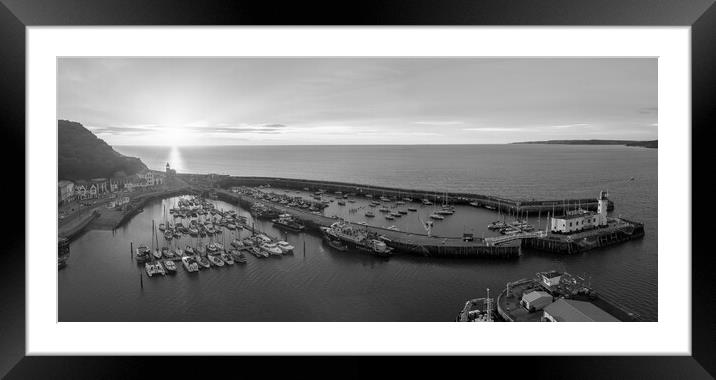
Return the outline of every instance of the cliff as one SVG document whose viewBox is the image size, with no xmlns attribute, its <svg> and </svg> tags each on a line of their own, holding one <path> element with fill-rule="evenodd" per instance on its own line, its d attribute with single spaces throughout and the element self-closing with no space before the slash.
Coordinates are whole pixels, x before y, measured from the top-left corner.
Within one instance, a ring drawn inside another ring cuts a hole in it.
<svg viewBox="0 0 716 380">
<path fill-rule="evenodd" d="M 58 180 L 72 180 L 111 177 L 113 173 L 121 171 L 128 175 L 148 170 L 145 164 L 138 158 L 125 156 L 117 152 L 109 145 L 79 123 L 65 120 L 58 120 Z"/>
</svg>

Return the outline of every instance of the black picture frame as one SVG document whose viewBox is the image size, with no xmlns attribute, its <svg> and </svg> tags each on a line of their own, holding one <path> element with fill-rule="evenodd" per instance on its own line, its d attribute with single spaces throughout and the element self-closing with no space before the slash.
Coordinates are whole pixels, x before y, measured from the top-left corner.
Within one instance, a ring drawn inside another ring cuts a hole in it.
<svg viewBox="0 0 716 380">
<path fill-rule="evenodd" d="M 4 141 L 6 188 L 13 193 L 10 203 L 12 215 L 25 215 L 25 209 L 17 200 L 18 186 L 9 186 L 25 178 L 25 168 L 18 164 L 25 156 L 25 60 L 26 26 L 138 25 L 528 25 L 643 26 L 690 26 L 692 62 L 692 200 L 706 199 L 710 155 L 707 150 L 710 122 L 714 120 L 716 91 L 716 7 L 713 0 L 688 1 L 678 0 L 628 0 L 473 1 L 457 0 L 429 1 L 422 0 L 341 2 L 313 1 L 289 2 L 285 4 L 263 1 L 213 1 L 19 0 L 0 0 L 0 87 L 3 100 L 0 104 Z M 402 358 L 382 358 L 383 364 L 363 365 L 361 358 L 342 358 L 337 361 L 347 372 L 343 375 L 372 375 L 380 368 L 401 374 L 401 378 L 415 371 L 423 375 L 435 373 L 442 377 L 461 376 L 482 371 L 482 365 L 498 369 L 522 367 L 530 373 L 559 378 L 712 378 L 716 372 L 716 299 L 713 295 L 712 274 L 716 272 L 713 255 L 704 243 L 714 222 L 702 213 L 692 213 L 692 356 L 610 357 L 471 358 L 469 363 L 447 363 L 440 366 L 430 366 L 424 362 L 406 365 Z M 162 358 L 25 357 L 25 236 L 11 232 L 12 238 L 4 243 L 3 262 L 13 264 L 0 266 L 0 375 L 12 378 L 74 378 L 141 377 L 150 368 L 160 368 L 166 377 L 174 373 L 197 374 Z M 272 368 L 269 376 L 307 371 L 313 378 L 321 372 L 314 359 L 300 358 L 300 365 L 279 366 L 269 359 L 251 358 L 245 362 L 252 366 Z M 210 370 L 239 366 L 234 359 L 224 358 L 220 365 L 209 365 L 200 359 L 195 363 Z M 692 207 L 687 200 L 673 201 L 675 207 Z M 685 242 L 683 254 L 688 253 L 689 246 Z M 25 203 L 32 201 L 23 195 Z"/>
</svg>

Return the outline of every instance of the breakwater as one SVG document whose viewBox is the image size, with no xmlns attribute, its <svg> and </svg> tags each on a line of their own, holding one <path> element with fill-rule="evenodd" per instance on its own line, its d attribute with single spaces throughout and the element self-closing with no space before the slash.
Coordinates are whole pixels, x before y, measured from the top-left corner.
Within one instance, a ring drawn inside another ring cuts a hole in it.
<svg viewBox="0 0 716 380">
<path fill-rule="evenodd" d="M 636 239 L 643 238 L 644 234 L 644 225 L 640 223 L 621 218 L 619 219 L 613 219 L 608 226 L 580 233 L 567 235 L 555 234 L 549 234 L 543 237 L 521 239 L 523 247 L 535 249 L 549 252 L 565 254 L 574 254 L 605 247 Z"/>
<path fill-rule="evenodd" d="M 580 208 L 587 210 L 597 210 L 597 198 L 586 198 L 551 200 L 512 199 L 491 195 L 457 192 L 437 193 L 433 191 L 413 189 L 404 189 L 361 184 L 325 181 L 267 177 L 220 176 L 215 178 L 211 176 L 211 184 L 224 188 L 229 188 L 235 186 L 257 186 L 266 185 L 283 189 L 334 192 L 352 193 L 357 196 L 368 197 L 379 197 L 384 196 L 398 199 L 408 197 L 416 200 L 427 199 L 433 202 L 442 202 L 446 195 L 451 203 L 467 205 L 473 203 L 485 208 L 505 213 L 519 213 L 526 216 L 535 215 L 539 213 L 546 215 L 549 211 L 553 215 Z M 195 183 L 202 178 L 209 178 L 209 175 L 182 175 L 194 180 Z M 609 200 L 608 211 L 613 211 L 614 203 Z"/>
<path fill-rule="evenodd" d="M 425 234 L 420 234 L 397 231 L 378 227 L 356 224 L 356 226 L 385 237 L 387 245 L 402 253 L 407 253 L 435 257 L 469 257 L 492 258 L 514 258 L 521 255 L 521 247 L 518 241 L 503 245 L 493 246 L 487 245 L 484 239 L 476 238 L 471 241 L 466 241 L 461 237 L 429 236 Z M 272 217 L 282 213 L 290 213 L 304 224 L 307 230 L 320 233 L 320 227 L 330 226 L 337 219 L 277 204 L 269 203 L 270 212 L 266 217 Z M 248 209 L 253 204 L 259 202 L 266 204 L 268 203 L 244 194 L 233 193 L 225 190 L 216 191 L 217 198 L 231 204 L 236 204 Z"/>
<path fill-rule="evenodd" d="M 131 219 L 134 216 L 140 212 L 147 203 L 152 200 L 181 195 L 193 194 L 193 191 L 188 188 L 181 188 L 158 192 L 138 196 L 130 201 L 115 223 L 113 228 L 115 229 L 121 226 Z"/>
</svg>

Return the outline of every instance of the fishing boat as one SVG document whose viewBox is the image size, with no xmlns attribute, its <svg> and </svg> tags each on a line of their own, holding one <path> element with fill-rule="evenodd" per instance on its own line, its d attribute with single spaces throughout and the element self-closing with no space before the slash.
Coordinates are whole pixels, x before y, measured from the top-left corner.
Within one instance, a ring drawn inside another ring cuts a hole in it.
<svg viewBox="0 0 716 380">
<path fill-rule="evenodd" d="M 199 265 L 194 258 L 193 258 L 189 256 L 184 256 L 183 258 L 182 256 L 182 261 L 183 265 L 188 272 L 197 272 L 199 269 Z"/>
<path fill-rule="evenodd" d="M 221 260 L 228 265 L 232 265 L 234 264 L 234 260 L 233 259 L 230 255 L 225 252 L 222 252 L 220 255 Z"/>
<path fill-rule="evenodd" d="M 278 218 L 272 220 L 273 225 L 277 228 L 294 232 L 300 232 L 304 230 L 305 226 L 297 221 L 291 214 L 280 214 Z"/>
<path fill-rule="evenodd" d="M 328 245 L 333 248 L 340 251 L 346 251 L 348 248 L 347 244 L 343 243 L 339 240 L 335 239 L 326 239 Z"/>
<path fill-rule="evenodd" d="M 215 266 L 220 267 L 224 266 L 224 263 L 222 259 L 215 255 L 208 255 L 207 257 L 211 264 L 211 265 Z"/>
<path fill-rule="evenodd" d="M 344 221 L 339 221 L 334 223 L 329 227 L 320 227 L 326 238 L 340 241 L 352 247 L 368 251 L 374 254 L 382 256 L 389 256 L 393 248 L 388 247 L 382 242 L 373 238 L 374 234 L 369 233 L 365 228 L 356 228 L 352 225 Z"/>
<path fill-rule="evenodd" d="M 285 241 L 279 241 L 277 244 L 278 248 L 282 251 L 283 254 L 288 254 L 293 252 L 294 248 L 295 247 Z"/>
<path fill-rule="evenodd" d="M 177 269 L 176 265 L 173 261 L 169 260 L 165 260 L 164 262 L 163 260 L 164 268 L 165 266 L 167 272 L 171 274 L 176 273 L 176 269 Z"/>
</svg>

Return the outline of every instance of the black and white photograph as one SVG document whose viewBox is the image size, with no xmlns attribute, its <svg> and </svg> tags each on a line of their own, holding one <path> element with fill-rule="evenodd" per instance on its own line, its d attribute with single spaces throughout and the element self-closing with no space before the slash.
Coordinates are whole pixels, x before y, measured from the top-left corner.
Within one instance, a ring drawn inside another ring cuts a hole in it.
<svg viewBox="0 0 716 380">
<path fill-rule="evenodd" d="M 658 234 L 658 58 L 650 57 L 105 57 L 57 57 L 57 158 L 58 322 L 658 322 Z"/>
</svg>

